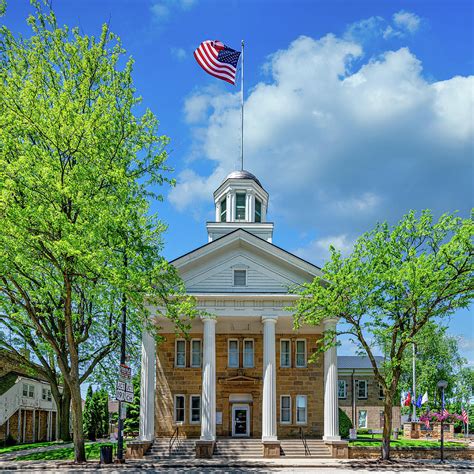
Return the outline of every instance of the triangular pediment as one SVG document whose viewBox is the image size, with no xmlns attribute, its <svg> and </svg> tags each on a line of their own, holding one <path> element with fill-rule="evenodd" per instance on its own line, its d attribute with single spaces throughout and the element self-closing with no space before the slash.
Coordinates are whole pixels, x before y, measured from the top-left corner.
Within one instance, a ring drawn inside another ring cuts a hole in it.
<svg viewBox="0 0 474 474">
<path fill-rule="evenodd" d="M 322 275 L 320 269 L 314 265 L 244 230 L 240 229 L 189 253 L 173 261 L 181 276 L 189 293 L 205 293 L 209 292 L 222 293 L 289 293 L 295 287 Z M 238 287 L 234 286 L 234 270 L 246 270 L 246 285 Z"/>
<path fill-rule="evenodd" d="M 226 377 L 222 377 L 218 379 L 219 383 L 224 384 L 256 384 L 260 383 L 261 379 L 260 377 L 253 377 L 242 375 L 235 375 L 237 376 Z"/>
</svg>

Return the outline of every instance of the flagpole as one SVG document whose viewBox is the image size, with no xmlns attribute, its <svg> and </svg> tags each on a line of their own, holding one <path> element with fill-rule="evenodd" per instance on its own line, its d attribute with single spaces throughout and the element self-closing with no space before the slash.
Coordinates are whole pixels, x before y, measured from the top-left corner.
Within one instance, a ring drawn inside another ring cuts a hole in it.
<svg viewBox="0 0 474 474">
<path fill-rule="evenodd" d="M 241 170 L 245 169 L 244 168 L 244 138 L 244 39 L 241 42 Z"/>
</svg>

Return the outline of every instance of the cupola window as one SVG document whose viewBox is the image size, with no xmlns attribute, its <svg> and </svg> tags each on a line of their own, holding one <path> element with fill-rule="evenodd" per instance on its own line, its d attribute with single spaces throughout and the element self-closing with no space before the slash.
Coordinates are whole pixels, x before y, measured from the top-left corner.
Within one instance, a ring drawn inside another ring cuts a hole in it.
<svg viewBox="0 0 474 474">
<path fill-rule="evenodd" d="M 226 199 L 223 199 L 220 204 L 220 221 L 222 222 L 226 222 L 227 218 L 226 217 L 227 212 L 226 207 Z"/>
<path fill-rule="evenodd" d="M 261 201 L 257 199 L 255 199 L 255 222 L 261 222 Z"/>
<path fill-rule="evenodd" d="M 245 220 L 245 213 L 246 209 L 245 208 L 246 198 L 246 194 L 244 193 L 236 193 L 236 219 L 239 220 Z"/>
</svg>

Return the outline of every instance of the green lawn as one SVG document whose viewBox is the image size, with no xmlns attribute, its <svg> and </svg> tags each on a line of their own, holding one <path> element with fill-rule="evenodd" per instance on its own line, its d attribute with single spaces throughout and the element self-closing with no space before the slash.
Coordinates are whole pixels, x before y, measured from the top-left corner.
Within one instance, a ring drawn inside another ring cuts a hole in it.
<svg viewBox="0 0 474 474">
<path fill-rule="evenodd" d="M 25 444 L 21 444 L 8 447 L 0 447 L 0 454 L 9 453 L 29 449 L 43 447 L 45 447 L 57 444 L 58 445 L 65 444 L 59 441 L 51 441 L 49 442 L 42 442 Z"/>
<path fill-rule="evenodd" d="M 16 457 L 15 460 L 74 460 L 74 447 L 66 447 L 68 448 L 63 448 L 29 454 Z M 110 443 L 86 443 L 86 456 L 88 460 L 98 460 L 100 457 L 100 446 L 113 445 Z M 114 449 L 114 456 L 115 454 L 115 447 Z"/>
<path fill-rule="evenodd" d="M 420 440 L 404 439 L 400 437 L 395 441 L 392 437 L 391 443 L 391 447 L 410 448 L 408 447 L 440 448 L 440 442 L 433 440 Z M 381 444 L 382 439 L 381 435 L 374 435 L 373 440 L 371 435 L 358 435 L 357 440 L 348 442 L 350 446 L 356 446 L 379 447 Z M 451 441 L 443 443 L 445 447 L 465 448 L 467 444 L 460 442 L 454 442 Z"/>
</svg>

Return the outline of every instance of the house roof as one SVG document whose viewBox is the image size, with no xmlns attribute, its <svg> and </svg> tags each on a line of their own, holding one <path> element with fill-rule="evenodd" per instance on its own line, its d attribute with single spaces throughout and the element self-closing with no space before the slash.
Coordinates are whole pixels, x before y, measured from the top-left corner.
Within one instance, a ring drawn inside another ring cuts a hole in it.
<svg viewBox="0 0 474 474">
<path fill-rule="evenodd" d="M 371 369 L 373 368 L 371 363 L 369 357 L 365 356 L 337 356 L 338 369 Z M 375 356 L 375 358 L 378 368 L 383 361 L 383 356 Z"/>
</svg>

